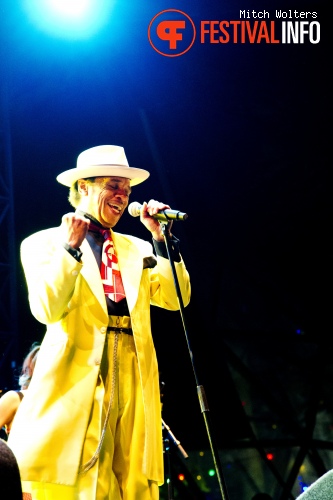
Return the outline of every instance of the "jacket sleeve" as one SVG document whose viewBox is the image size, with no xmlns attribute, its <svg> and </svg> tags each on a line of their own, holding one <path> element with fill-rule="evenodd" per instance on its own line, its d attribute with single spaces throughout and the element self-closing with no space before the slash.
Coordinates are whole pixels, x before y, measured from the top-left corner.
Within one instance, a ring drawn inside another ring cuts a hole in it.
<svg viewBox="0 0 333 500">
<path fill-rule="evenodd" d="M 157 265 L 151 272 L 151 304 L 157 306 L 170 310 L 180 310 L 179 300 L 177 294 L 176 287 L 171 266 L 169 260 L 161 256 L 157 256 Z M 177 279 L 181 293 L 182 300 L 185 307 L 189 304 L 191 293 L 191 288 L 189 275 L 184 262 L 181 257 L 180 262 L 174 262 Z"/>
<path fill-rule="evenodd" d="M 37 320 L 44 324 L 53 323 L 59 320 L 63 316 L 74 290 L 76 282 L 82 268 L 82 264 L 75 259 L 66 251 L 61 242 L 56 239 L 49 236 L 49 230 L 45 230 L 31 235 L 22 242 L 20 251 L 21 255 L 21 260 L 27 284 L 30 308 L 33 315 Z"/>
</svg>

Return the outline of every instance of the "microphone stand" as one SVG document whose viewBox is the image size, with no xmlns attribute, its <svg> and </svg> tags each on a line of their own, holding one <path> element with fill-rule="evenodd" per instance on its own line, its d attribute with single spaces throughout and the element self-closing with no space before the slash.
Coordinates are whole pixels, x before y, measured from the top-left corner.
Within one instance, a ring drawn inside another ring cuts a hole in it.
<svg viewBox="0 0 333 500">
<path fill-rule="evenodd" d="M 168 223 L 170 221 L 162 222 L 160 221 L 161 228 L 166 246 L 168 256 L 172 271 L 179 303 L 180 311 L 188 349 L 195 379 L 200 406 L 203 416 L 211 449 L 213 459 L 218 480 L 221 493 L 222 500 L 228 500 L 229 498 L 227 492 L 226 484 L 223 475 L 218 453 L 218 450 L 212 434 L 210 421 L 208 404 L 204 389 L 204 388 L 199 382 L 195 367 L 193 354 L 191 350 L 184 312 L 184 306 L 179 285 L 178 278 L 176 272 L 175 265 L 171 256 L 170 247 L 170 235 L 167 229 Z"/>
<path fill-rule="evenodd" d="M 171 467 L 170 450 L 169 440 L 167 437 L 163 439 L 163 443 L 165 456 L 166 475 L 165 473 L 167 488 L 167 489 L 168 497 L 167 495 L 168 500 L 174 500 L 173 482 L 172 481 Z"/>
<path fill-rule="evenodd" d="M 173 487 L 171 469 L 170 453 L 169 438 L 166 437 L 164 440 L 166 457 L 167 457 L 167 478 L 168 496 L 168 500 L 174 500 L 173 491 Z M 171 438 L 173 442 L 178 448 L 182 454 L 183 458 L 187 459 L 188 455 L 181 445 L 179 440 L 175 437 L 170 428 L 162 418 L 162 431 L 166 430 L 168 434 Z"/>
<path fill-rule="evenodd" d="M 175 445 L 177 446 L 183 457 L 183 458 L 187 459 L 188 457 L 188 455 L 184 449 L 181 445 L 179 440 L 175 437 L 170 428 L 165 422 L 162 418 L 162 428 L 163 430 L 166 429 L 174 444 Z"/>
</svg>

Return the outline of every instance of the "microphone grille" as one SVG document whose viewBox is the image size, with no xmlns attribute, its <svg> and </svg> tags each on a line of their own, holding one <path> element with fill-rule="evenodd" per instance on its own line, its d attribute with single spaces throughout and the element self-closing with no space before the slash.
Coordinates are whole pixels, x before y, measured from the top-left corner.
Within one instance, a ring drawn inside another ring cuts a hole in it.
<svg viewBox="0 0 333 500">
<path fill-rule="evenodd" d="M 131 202 L 128 207 L 128 211 L 131 216 L 136 217 L 140 215 L 140 212 L 141 204 L 137 202 Z"/>
</svg>

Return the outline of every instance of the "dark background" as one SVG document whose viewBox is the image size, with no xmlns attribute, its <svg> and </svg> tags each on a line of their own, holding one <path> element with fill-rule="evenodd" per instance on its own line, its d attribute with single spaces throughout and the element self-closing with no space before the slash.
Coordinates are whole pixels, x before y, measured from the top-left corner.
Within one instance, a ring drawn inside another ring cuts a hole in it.
<svg viewBox="0 0 333 500">
<path fill-rule="evenodd" d="M 19 243 L 32 232 L 59 224 L 63 214 L 70 210 L 66 188 L 55 181 L 57 173 L 75 167 L 78 154 L 86 148 L 102 144 L 123 145 L 130 165 L 151 171 L 148 181 L 134 188 L 131 201 L 158 199 L 188 214 L 188 220 L 174 224 L 174 232 L 181 241 L 181 251 L 192 278 L 192 302 L 185 310 L 186 336 L 180 314 L 152 309 L 153 334 L 158 355 L 163 386 L 163 416 L 187 450 L 209 445 L 197 398 L 197 379 L 205 389 L 219 446 L 248 434 L 242 389 L 232 375 L 239 359 L 261 388 L 261 397 L 284 397 L 295 404 L 295 397 L 305 397 L 313 381 L 314 358 L 320 369 L 320 386 L 327 408 L 331 408 L 329 371 L 331 350 L 329 216 L 331 194 L 328 177 L 331 136 L 331 89 L 328 15 L 324 2 L 274 2 L 274 6 L 252 2 L 185 1 L 174 4 L 165 1 L 116 3 L 108 24 L 91 40 L 71 42 L 46 35 L 30 22 L 21 6 L 7 1 L 2 3 L 2 81 L 8 107 L 11 138 L 17 272 L 19 347 L 16 360 L 19 364 L 33 341 L 41 341 L 45 328 L 30 315 L 19 257 Z M 161 56 L 150 46 L 147 35 L 148 24 L 159 11 L 171 8 L 182 10 L 199 26 L 202 19 L 239 20 L 239 9 L 269 10 L 273 21 L 275 9 L 294 9 L 318 13 L 322 36 L 319 44 L 200 44 L 199 39 L 184 56 L 170 58 Z M 126 212 L 116 230 L 150 238 L 143 226 Z M 187 342 L 194 357 L 192 364 Z"/>
</svg>

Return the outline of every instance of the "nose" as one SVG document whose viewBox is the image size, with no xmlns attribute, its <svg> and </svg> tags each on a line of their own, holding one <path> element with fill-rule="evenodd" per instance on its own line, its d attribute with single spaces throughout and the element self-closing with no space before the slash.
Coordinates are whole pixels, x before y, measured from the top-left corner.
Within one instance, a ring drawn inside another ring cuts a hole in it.
<svg viewBox="0 0 333 500">
<path fill-rule="evenodd" d="M 120 198 L 123 202 L 127 201 L 129 196 L 126 190 L 122 189 L 123 188 L 118 188 L 115 193 L 114 193 L 116 197 Z"/>
</svg>

